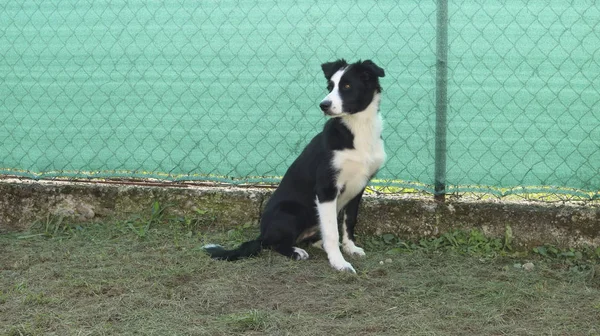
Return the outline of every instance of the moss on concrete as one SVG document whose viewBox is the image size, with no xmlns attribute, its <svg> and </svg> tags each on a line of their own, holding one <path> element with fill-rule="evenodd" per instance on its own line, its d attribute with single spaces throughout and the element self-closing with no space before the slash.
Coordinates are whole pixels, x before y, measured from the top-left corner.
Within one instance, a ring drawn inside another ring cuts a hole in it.
<svg viewBox="0 0 600 336">
<path fill-rule="evenodd" d="M 478 228 L 489 236 L 502 237 L 506 231 L 506 227 L 510 226 L 517 245 L 529 247 L 544 244 L 555 244 L 561 246 L 600 245 L 600 206 L 587 206 L 547 204 L 529 202 L 519 203 L 514 202 L 508 203 L 493 201 L 436 203 L 434 200 L 386 197 L 365 197 L 359 217 L 361 228 L 364 232 L 376 234 L 392 233 L 400 237 L 416 239 L 421 237 L 434 236 L 457 229 Z"/>
<path fill-rule="evenodd" d="M 182 216 L 192 215 L 199 210 L 208 211 L 215 217 L 215 223 L 223 229 L 247 223 L 258 223 L 262 207 L 271 192 L 267 189 L 223 187 L 170 187 L 92 183 L 50 182 L 40 182 L 25 180 L 1 180 L 0 185 L 0 232 L 26 230 L 33 222 L 52 216 L 64 217 L 74 221 L 104 221 L 108 219 L 126 219 L 136 214 L 147 213 L 155 201 L 167 207 L 166 212 Z M 361 206 L 357 230 L 359 234 L 376 234 L 391 233 L 406 239 L 434 236 L 459 228 L 478 228 L 489 236 L 503 237 L 507 224 L 511 227 L 516 245 L 533 246 L 545 243 L 561 246 L 600 245 L 600 206 L 584 206 L 490 201 L 437 203 L 426 198 L 365 196 Z"/>
</svg>

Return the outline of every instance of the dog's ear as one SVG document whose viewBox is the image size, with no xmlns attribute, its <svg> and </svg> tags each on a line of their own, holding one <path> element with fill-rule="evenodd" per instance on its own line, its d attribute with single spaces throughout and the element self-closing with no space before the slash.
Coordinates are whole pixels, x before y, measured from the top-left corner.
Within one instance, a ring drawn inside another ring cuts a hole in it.
<svg viewBox="0 0 600 336">
<path fill-rule="evenodd" d="M 321 67 L 327 80 L 328 80 L 340 69 L 346 66 L 347 66 L 347 62 L 343 59 L 339 59 L 339 60 L 333 62 L 325 63 L 322 64 Z"/>
<path fill-rule="evenodd" d="M 366 78 L 369 78 L 370 75 L 373 75 L 377 77 L 385 77 L 385 73 L 383 69 L 375 64 L 372 60 L 366 60 L 361 63 L 361 65 L 364 69 L 366 73 L 365 74 Z"/>
</svg>

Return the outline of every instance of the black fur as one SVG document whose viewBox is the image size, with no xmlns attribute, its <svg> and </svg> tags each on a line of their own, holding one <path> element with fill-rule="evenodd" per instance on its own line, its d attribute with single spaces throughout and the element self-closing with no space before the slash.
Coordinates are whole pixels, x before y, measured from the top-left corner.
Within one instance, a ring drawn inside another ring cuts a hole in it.
<svg viewBox="0 0 600 336">
<path fill-rule="evenodd" d="M 304 241 L 315 241 L 315 235 L 302 236 L 308 230 L 320 225 L 315 201 L 324 202 L 334 200 L 339 191 L 336 185 L 337 172 L 332 166 L 332 161 L 335 151 L 354 148 L 354 135 L 339 118 L 331 118 L 325 124 L 323 130 L 314 137 L 288 169 L 279 185 L 265 206 L 260 222 L 260 235 L 256 240 L 250 241 L 233 250 L 226 250 L 221 247 L 205 248 L 211 257 L 216 259 L 233 260 L 256 255 L 264 248 L 270 248 L 295 260 L 301 257 L 292 249 L 301 235 Z M 334 62 L 321 64 L 327 82 L 338 70 L 350 66 L 340 81 L 351 83 L 351 89 L 342 94 L 344 110 L 355 113 L 365 109 L 373 99 L 375 93 L 381 91 L 378 78 L 384 76 L 384 71 L 371 61 L 359 62 L 349 65 L 345 60 L 341 59 Z M 361 194 L 354 197 L 347 205 L 343 211 L 347 217 L 347 227 L 349 238 L 354 240 L 354 230 Z"/>
<path fill-rule="evenodd" d="M 340 69 L 345 67 L 349 64 L 343 59 L 339 59 L 339 60 L 332 62 L 322 64 L 321 67 L 325 76 L 328 80 Z"/>
<path fill-rule="evenodd" d="M 242 243 L 237 249 L 229 251 L 218 245 L 210 247 L 205 247 L 205 251 L 209 253 L 213 259 L 226 260 L 232 261 L 237 260 L 241 258 L 250 257 L 255 255 L 259 253 L 262 249 L 262 245 L 260 240 L 255 240 Z"/>
<path fill-rule="evenodd" d="M 384 70 L 379 67 L 369 60 L 359 62 L 350 65 L 340 80 L 340 88 L 344 88 L 348 84 L 350 89 L 341 89 L 340 92 L 343 103 L 343 111 L 350 113 L 356 113 L 364 110 L 371 102 L 375 93 L 382 92 L 377 78 L 385 76 Z M 323 67 L 325 75 L 328 81 L 328 88 L 330 92 L 333 87 L 330 79 L 340 68 L 345 67 L 346 62 L 342 60 L 325 64 Z"/>
</svg>

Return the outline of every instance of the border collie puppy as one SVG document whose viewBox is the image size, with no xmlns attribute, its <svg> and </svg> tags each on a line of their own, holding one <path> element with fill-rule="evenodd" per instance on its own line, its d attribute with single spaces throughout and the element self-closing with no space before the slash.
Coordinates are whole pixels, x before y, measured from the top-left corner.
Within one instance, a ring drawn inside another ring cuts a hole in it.
<svg viewBox="0 0 600 336">
<path fill-rule="evenodd" d="M 338 222 L 338 214 L 342 222 L 342 233 L 341 246 L 346 255 L 365 256 L 364 250 L 354 244 L 354 231 L 360 201 L 364 190 L 371 177 L 378 171 L 385 159 L 384 147 L 382 137 L 382 120 L 379 114 L 380 92 L 379 77 L 384 77 L 384 70 L 369 60 L 348 64 L 344 59 L 320 65 L 327 80 L 329 93 L 320 104 L 321 110 L 331 118 L 326 122 L 322 131 L 314 137 L 299 156 L 291 165 L 266 205 L 261 218 L 261 232 L 258 238 L 244 243 L 235 250 L 226 250 L 219 245 L 207 244 L 204 248 L 213 259 L 235 260 L 256 255 L 264 248 L 270 248 L 292 259 L 301 260 L 309 258 L 308 252 L 294 245 L 304 242 L 312 242 L 326 251 L 331 266 L 337 270 L 355 272 L 351 264 L 345 260 L 340 250 Z"/>
</svg>

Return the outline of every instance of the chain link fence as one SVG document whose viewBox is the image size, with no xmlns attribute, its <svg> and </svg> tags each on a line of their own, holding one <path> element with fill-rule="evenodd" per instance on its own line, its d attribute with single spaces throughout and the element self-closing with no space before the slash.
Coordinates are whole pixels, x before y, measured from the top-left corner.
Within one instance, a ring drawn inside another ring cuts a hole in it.
<svg viewBox="0 0 600 336">
<path fill-rule="evenodd" d="M 474 185 L 502 187 L 520 191 L 524 188 L 577 194 L 581 191 L 591 191 L 587 195 L 598 197 L 600 185 L 600 4 L 595 1 L 505 1 L 491 2 L 453 1 L 450 9 L 449 40 L 449 89 L 448 166 L 448 181 L 462 189 L 469 189 Z"/>
<path fill-rule="evenodd" d="M 381 109 L 385 122 L 384 138 L 389 159 L 372 184 L 379 190 L 394 192 L 412 190 L 433 192 L 436 136 L 436 1 L 331 1 L 128 1 L 65 0 L 59 1 L 0 1 L 0 174 L 36 178 L 156 178 L 172 181 L 206 181 L 255 184 L 276 182 L 325 120 L 316 105 L 327 92 L 319 64 L 342 57 L 348 60 L 372 59 L 386 71 Z M 499 195 L 518 193 L 545 192 L 598 199 L 600 185 L 600 5 L 594 1 L 450 1 L 448 5 L 448 84 L 446 193 L 471 192 Z"/>
</svg>

